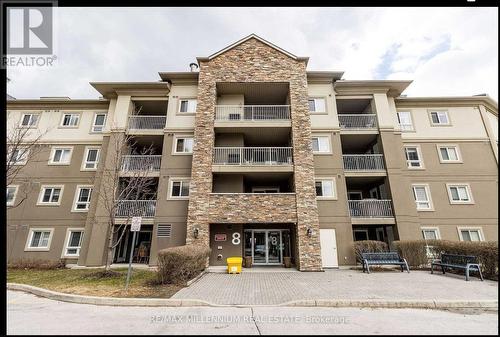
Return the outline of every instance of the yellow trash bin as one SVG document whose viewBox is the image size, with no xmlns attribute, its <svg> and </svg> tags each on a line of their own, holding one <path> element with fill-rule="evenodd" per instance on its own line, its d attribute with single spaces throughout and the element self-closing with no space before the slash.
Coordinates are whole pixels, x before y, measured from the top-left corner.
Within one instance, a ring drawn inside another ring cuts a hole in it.
<svg viewBox="0 0 500 337">
<path fill-rule="evenodd" d="M 229 274 L 236 273 L 241 273 L 242 263 L 242 257 L 231 257 L 227 258 L 227 270 Z"/>
</svg>

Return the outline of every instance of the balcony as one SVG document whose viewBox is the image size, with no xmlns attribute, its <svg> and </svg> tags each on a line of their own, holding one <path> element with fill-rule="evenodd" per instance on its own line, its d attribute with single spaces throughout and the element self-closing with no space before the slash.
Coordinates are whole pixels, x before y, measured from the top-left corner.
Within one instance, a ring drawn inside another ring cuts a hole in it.
<svg viewBox="0 0 500 337">
<path fill-rule="evenodd" d="M 383 154 L 348 154 L 343 156 L 343 164 L 346 175 L 373 175 L 371 174 L 380 175 L 385 175 L 385 167 L 384 163 Z"/>
<path fill-rule="evenodd" d="M 292 147 L 214 147 L 213 162 L 215 171 L 234 171 L 241 172 L 249 170 L 254 172 L 259 167 L 265 171 L 289 171 L 293 170 Z"/>
<path fill-rule="evenodd" d="M 121 172 L 135 172 L 139 171 L 144 172 L 144 171 L 151 172 L 159 172 L 161 164 L 161 155 L 122 155 Z"/>
<path fill-rule="evenodd" d="M 115 216 L 118 217 L 126 217 L 141 216 L 147 218 L 151 218 L 155 216 L 156 206 L 156 200 L 118 200 L 118 205 Z"/>
<path fill-rule="evenodd" d="M 261 193 L 212 193 L 210 196 L 209 218 L 211 223 L 296 223 L 297 219 L 296 211 L 296 202 L 295 193 L 271 193 L 267 194 Z"/>
<path fill-rule="evenodd" d="M 290 105 L 217 105 L 215 108 L 215 127 L 234 126 L 271 126 L 275 127 L 283 126 L 287 127 L 291 126 L 290 109 Z"/>
<path fill-rule="evenodd" d="M 386 200 L 372 199 L 363 199 L 361 200 L 348 200 L 350 213 L 351 217 L 358 218 L 393 218 L 393 213 L 391 200 L 387 199 Z"/>
<path fill-rule="evenodd" d="M 128 130 L 154 130 L 158 131 L 159 130 L 163 131 L 165 127 L 166 121 L 166 116 L 150 115 L 138 115 L 129 117 Z"/>
<path fill-rule="evenodd" d="M 338 117 L 341 130 L 351 131 L 362 130 L 377 130 L 377 121 L 376 114 L 339 114 Z"/>
</svg>

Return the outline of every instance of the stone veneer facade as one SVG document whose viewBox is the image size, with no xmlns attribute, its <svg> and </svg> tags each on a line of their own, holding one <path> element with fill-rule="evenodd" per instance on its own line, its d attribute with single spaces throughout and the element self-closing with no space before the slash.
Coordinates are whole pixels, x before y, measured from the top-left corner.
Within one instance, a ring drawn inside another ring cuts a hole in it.
<svg viewBox="0 0 500 337">
<path fill-rule="evenodd" d="M 321 270 L 321 253 L 319 235 L 319 222 L 314 181 L 314 169 L 311 138 L 311 127 L 309 115 L 306 68 L 306 61 L 293 58 L 267 45 L 256 39 L 252 38 L 209 60 L 198 60 L 200 65 L 197 102 L 197 112 L 195 124 L 192 170 L 188 211 L 186 243 L 209 246 L 212 198 L 212 156 L 215 136 L 214 127 L 214 120 L 217 95 L 217 82 L 276 82 L 289 84 L 292 131 L 292 141 L 294 161 L 295 206 L 296 210 L 296 260 L 297 268 L 302 271 L 310 271 Z M 256 222 L 269 223 L 268 213 L 269 207 L 265 204 L 255 208 L 251 218 Z M 224 206 L 218 197 L 218 207 L 227 208 L 231 202 Z M 195 227 L 199 230 L 197 239 L 193 235 Z M 307 235 L 307 229 L 312 229 L 312 236 Z"/>
</svg>

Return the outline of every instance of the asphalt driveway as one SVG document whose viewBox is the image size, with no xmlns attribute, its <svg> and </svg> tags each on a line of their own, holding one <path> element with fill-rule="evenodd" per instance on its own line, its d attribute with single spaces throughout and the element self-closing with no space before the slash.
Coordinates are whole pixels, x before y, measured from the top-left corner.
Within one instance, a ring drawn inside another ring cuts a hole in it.
<svg viewBox="0 0 500 337">
<path fill-rule="evenodd" d="M 171 298 L 181 299 L 198 299 L 217 304 L 273 305 L 295 300 L 308 299 L 335 299 L 358 300 L 374 299 L 385 300 L 449 300 L 465 301 L 498 300 L 498 282 L 486 280 L 482 282 L 477 278 L 473 277 L 467 283 L 462 276 L 448 273 L 444 275 L 439 273 L 431 274 L 427 271 L 414 271 L 402 273 L 398 271 L 384 271 L 368 274 L 353 270 L 328 270 L 324 272 L 245 272 L 241 274 L 207 273 L 188 287 L 182 289 Z"/>
</svg>

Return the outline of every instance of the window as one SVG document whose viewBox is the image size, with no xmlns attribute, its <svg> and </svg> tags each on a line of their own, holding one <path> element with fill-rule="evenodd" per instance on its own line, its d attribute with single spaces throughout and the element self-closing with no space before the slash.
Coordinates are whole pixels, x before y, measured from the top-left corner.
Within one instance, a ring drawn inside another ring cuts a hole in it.
<svg viewBox="0 0 500 337">
<path fill-rule="evenodd" d="M 63 187 L 61 186 L 42 186 L 41 191 L 39 198 L 39 204 L 48 204 L 59 205 L 61 199 Z"/>
<path fill-rule="evenodd" d="M 63 255 L 65 257 L 78 257 L 80 252 L 84 232 L 83 229 L 68 229 L 67 231 Z"/>
<path fill-rule="evenodd" d="M 429 186 L 427 185 L 414 185 L 412 186 L 414 198 L 417 206 L 417 210 L 432 210 L 432 202 L 430 196 Z"/>
<path fill-rule="evenodd" d="M 11 206 L 15 204 L 15 200 L 18 188 L 18 186 L 14 186 L 10 185 L 12 186 L 7 186 L 6 203 L 9 206 Z"/>
<path fill-rule="evenodd" d="M 102 132 L 104 128 L 106 120 L 107 114 L 101 113 L 96 113 L 94 117 L 94 119 L 92 127 L 92 132 Z"/>
<path fill-rule="evenodd" d="M 465 203 L 473 203 L 470 191 L 470 188 L 468 184 L 455 185 L 453 184 L 447 184 L 447 188 L 450 201 L 451 204 L 458 203 L 462 204 Z"/>
<path fill-rule="evenodd" d="M 19 126 L 24 127 L 33 127 L 37 125 L 39 118 L 39 114 L 25 114 L 22 116 L 21 125 Z"/>
<path fill-rule="evenodd" d="M 87 147 L 84 156 L 82 167 L 83 170 L 93 170 L 97 169 L 97 167 L 99 159 L 100 152 L 100 148 L 92 147 Z"/>
<path fill-rule="evenodd" d="M 47 251 L 49 250 L 53 229 L 40 229 L 31 229 L 28 238 L 27 244 L 24 250 L 40 250 Z"/>
<path fill-rule="evenodd" d="M 90 186 L 77 186 L 74 203 L 73 210 L 74 211 L 88 211 L 90 204 L 92 191 L 92 187 Z"/>
<path fill-rule="evenodd" d="M 9 156 L 8 160 L 9 164 L 14 165 L 25 165 L 27 162 L 29 155 L 29 148 L 21 147 L 17 148 L 9 151 Z"/>
<path fill-rule="evenodd" d="M 412 121 L 411 112 L 407 111 L 400 111 L 402 112 L 397 112 L 397 115 L 398 121 L 401 131 L 413 131 L 413 125 Z"/>
<path fill-rule="evenodd" d="M 316 196 L 320 198 L 336 198 L 335 183 L 335 179 L 316 179 L 315 183 L 316 191 Z"/>
<path fill-rule="evenodd" d="M 71 156 L 72 152 L 72 148 L 53 148 L 52 150 L 50 159 L 49 164 L 70 164 Z"/>
<path fill-rule="evenodd" d="M 422 231 L 422 235 L 424 240 L 436 240 L 440 239 L 439 231 L 438 228 L 426 228 L 422 227 L 421 229 Z"/>
<path fill-rule="evenodd" d="M 192 153 L 193 149 L 193 138 L 191 137 L 183 137 L 181 138 L 176 138 L 175 145 L 175 149 L 174 153 Z"/>
<path fill-rule="evenodd" d="M 185 198 L 189 197 L 189 184 L 190 184 L 189 180 L 172 180 L 171 182 L 170 195 L 171 198 Z"/>
<path fill-rule="evenodd" d="M 369 239 L 368 230 L 366 229 L 354 229 L 353 232 L 354 237 L 354 241 L 360 241 L 367 240 Z"/>
<path fill-rule="evenodd" d="M 454 146 L 438 146 L 438 152 L 440 160 L 440 161 L 445 163 L 450 162 L 461 162 L 458 149 L 458 146 L 452 145 Z"/>
<path fill-rule="evenodd" d="M 445 111 L 431 111 L 430 114 L 431 120 L 431 124 L 434 125 L 448 125 L 450 124 L 447 112 Z"/>
<path fill-rule="evenodd" d="M 279 187 L 252 187 L 252 193 L 279 193 Z"/>
<path fill-rule="evenodd" d="M 458 228 L 459 233 L 459 237 L 460 241 L 484 241 L 483 237 L 482 232 L 480 228 L 462 228 Z"/>
<path fill-rule="evenodd" d="M 420 148 L 417 146 L 405 146 L 404 151 L 405 149 L 405 155 L 408 169 L 409 168 L 423 168 L 423 162 L 421 157 Z"/>
<path fill-rule="evenodd" d="M 62 123 L 61 121 L 61 126 L 70 127 L 74 127 L 78 126 L 79 121 L 80 117 L 80 114 L 63 114 Z"/>
<path fill-rule="evenodd" d="M 184 113 L 194 113 L 196 112 L 197 104 L 197 100 L 195 99 L 181 99 L 180 101 L 179 112 Z"/>
<path fill-rule="evenodd" d="M 327 136 L 313 136 L 312 139 L 312 143 L 313 153 L 330 153 L 330 138 Z"/>
<path fill-rule="evenodd" d="M 309 111 L 312 113 L 322 113 L 326 112 L 326 102 L 325 98 L 309 98 L 308 102 L 309 104 Z"/>
</svg>

